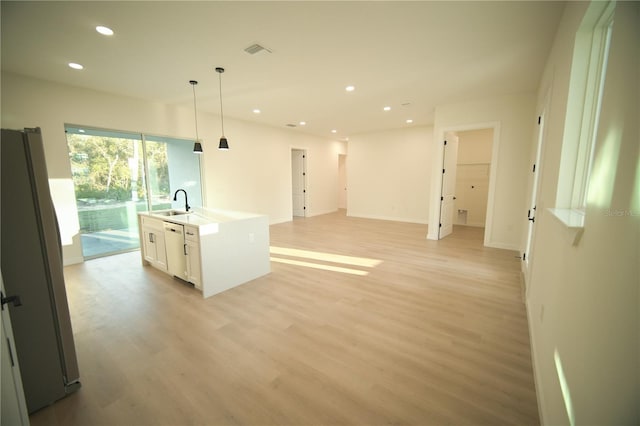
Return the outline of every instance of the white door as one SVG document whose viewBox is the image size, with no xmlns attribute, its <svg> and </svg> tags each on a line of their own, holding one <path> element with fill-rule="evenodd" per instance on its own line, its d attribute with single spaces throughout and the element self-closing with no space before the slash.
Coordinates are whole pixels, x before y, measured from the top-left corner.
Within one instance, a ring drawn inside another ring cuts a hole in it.
<svg viewBox="0 0 640 426">
<path fill-rule="evenodd" d="M 24 393 L 17 356 L 15 349 L 15 345 L 9 312 L 7 304 L 2 303 L 0 332 L 1 330 L 1 339 L 0 344 L 2 347 L 0 356 L 1 360 L 1 384 L 0 397 L 1 401 L 0 416 L 0 425 L 29 425 L 29 421 Z M 0 275 L 2 298 L 7 298 L 14 295 L 7 295 Z"/>
<path fill-rule="evenodd" d="M 542 151 L 544 139 L 544 110 L 538 118 L 536 151 L 534 163 L 531 168 L 529 184 L 531 196 L 529 203 L 527 215 L 528 224 L 526 245 L 525 250 L 522 255 L 525 278 L 525 283 L 529 281 L 529 274 L 531 262 L 531 255 L 534 239 L 535 219 L 537 208 L 539 182 L 540 178 L 540 172 Z"/>
<path fill-rule="evenodd" d="M 443 166 L 440 219 L 439 228 L 439 240 L 450 234 L 453 230 L 455 199 L 456 177 L 456 171 L 458 144 L 458 136 L 452 132 L 447 132 L 444 143 Z"/>
<path fill-rule="evenodd" d="M 343 209 L 347 209 L 347 188 L 346 165 L 346 155 L 341 154 L 339 155 L 338 176 L 339 176 L 338 183 L 338 208 Z"/>
<path fill-rule="evenodd" d="M 306 158 L 305 151 L 301 150 L 293 149 L 291 154 L 292 156 L 292 194 L 293 216 L 301 217 L 305 217 L 306 209 L 306 192 L 305 188 L 306 172 Z"/>
</svg>

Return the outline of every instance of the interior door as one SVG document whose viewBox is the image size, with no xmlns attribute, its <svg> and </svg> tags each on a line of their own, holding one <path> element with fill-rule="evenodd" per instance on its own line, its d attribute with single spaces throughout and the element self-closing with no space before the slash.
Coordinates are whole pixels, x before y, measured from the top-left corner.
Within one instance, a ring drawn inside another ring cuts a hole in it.
<svg viewBox="0 0 640 426">
<path fill-rule="evenodd" d="M 306 172 L 305 167 L 305 151 L 294 149 L 291 154 L 292 156 L 292 194 L 293 216 L 301 217 L 305 217 L 306 210 L 305 199 L 306 192 L 305 187 Z"/>
<path fill-rule="evenodd" d="M 448 131 L 445 137 L 444 146 L 442 179 L 441 202 L 439 230 L 439 240 L 452 233 L 453 229 L 455 200 L 456 176 L 456 170 L 458 146 L 458 136 L 454 133 Z"/>
<path fill-rule="evenodd" d="M 539 169 L 540 171 L 542 151 L 544 139 L 544 110 L 538 118 L 536 152 L 535 157 L 535 161 L 531 169 L 530 181 L 531 195 L 529 203 L 527 215 L 528 223 L 526 245 L 522 256 L 524 264 L 525 280 L 525 284 L 528 280 L 531 261 L 531 255 L 534 238 L 535 220 L 537 208 L 538 192 L 540 176 Z"/>
</svg>

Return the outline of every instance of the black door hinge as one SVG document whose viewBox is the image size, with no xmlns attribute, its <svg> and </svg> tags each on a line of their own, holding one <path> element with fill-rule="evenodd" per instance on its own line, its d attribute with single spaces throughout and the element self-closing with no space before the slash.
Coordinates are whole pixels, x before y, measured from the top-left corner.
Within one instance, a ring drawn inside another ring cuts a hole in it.
<svg viewBox="0 0 640 426">
<path fill-rule="evenodd" d="M 440 229 L 442 227 L 442 223 L 440 223 L 439 226 Z"/>
<path fill-rule="evenodd" d="M 534 163 L 532 168 L 532 172 L 535 172 L 536 170 L 536 164 Z"/>
<path fill-rule="evenodd" d="M 541 124 L 541 116 L 539 116 L 538 119 L 538 124 Z"/>
<path fill-rule="evenodd" d="M 526 253 L 523 253 L 522 260 L 525 261 L 526 259 Z"/>
<path fill-rule="evenodd" d="M 446 146 L 447 145 L 447 141 L 445 139 L 444 141 L 444 145 Z"/>
<path fill-rule="evenodd" d="M 444 199 L 443 195 L 442 197 L 441 195 L 441 201 L 445 200 Z"/>
</svg>

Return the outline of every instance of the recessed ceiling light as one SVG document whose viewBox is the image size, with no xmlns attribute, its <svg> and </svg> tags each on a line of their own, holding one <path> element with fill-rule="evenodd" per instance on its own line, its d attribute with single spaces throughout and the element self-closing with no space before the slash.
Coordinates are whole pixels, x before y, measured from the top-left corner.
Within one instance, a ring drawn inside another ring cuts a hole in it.
<svg viewBox="0 0 640 426">
<path fill-rule="evenodd" d="M 351 92 L 355 90 L 355 86 L 351 85 L 347 86 L 346 86 L 345 90 L 348 92 Z"/>
<path fill-rule="evenodd" d="M 256 108 L 257 109 L 253 109 L 253 113 L 256 114 L 260 114 L 261 112 L 261 110 Z"/>
<path fill-rule="evenodd" d="M 385 111 L 390 111 L 391 109 L 391 107 L 390 106 L 386 106 L 382 109 Z"/>
<path fill-rule="evenodd" d="M 412 119 L 408 119 L 407 118 L 406 123 L 409 124 L 413 123 L 413 120 Z"/>
<path fill-rule="evenodd" d="M 305 126 L 306 124 L 306 122 L 304 121 L 300 121 L 299 124 L 301 126 Z"/>
<path fill-rule="evenodd" d="M 80 134 L 81 133 L 85 133 L 85 130 L 83 129 L 79 129 Z"/>
<path fill-rule="evenodd" d="M 80 64 L 71 62 L 71 63 L 68 64 L 69 67 L 78 70 L 82 70 L 84 67 Z"/>
<path fill-rule="evenodd" d="M 110 36 L 114 34 L 114 31 L 111 29 L 105 26 L 97 26 L 96 29 L 97 32 L 101 34 L 106 36 Z"/>
<path fill-rule="evenodd" d="M 338 130 L 335 129 L 331 130 L 331 133 L 335 133 L 334 134 L 338 132 L 336 131 Z"/>
</svg>

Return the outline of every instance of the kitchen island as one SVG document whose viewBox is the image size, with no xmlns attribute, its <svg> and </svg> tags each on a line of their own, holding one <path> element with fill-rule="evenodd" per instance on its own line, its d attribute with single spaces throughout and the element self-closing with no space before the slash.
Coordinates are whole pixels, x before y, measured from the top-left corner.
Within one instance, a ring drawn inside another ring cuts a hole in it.
<svg viewBox="0 0 640 426">
<path fill-rule="evenodd" d="M 138 213 L 142 261 L 143 265 L 150 265 L 164 272 L 193 284 L 206 298 L 264 275 L 270 273 L 269 246 L 269 223 L 266 215 L 214 209 L 195 208 L 188 212 L 176 210 L 166 210 Z"/>
</svg>

